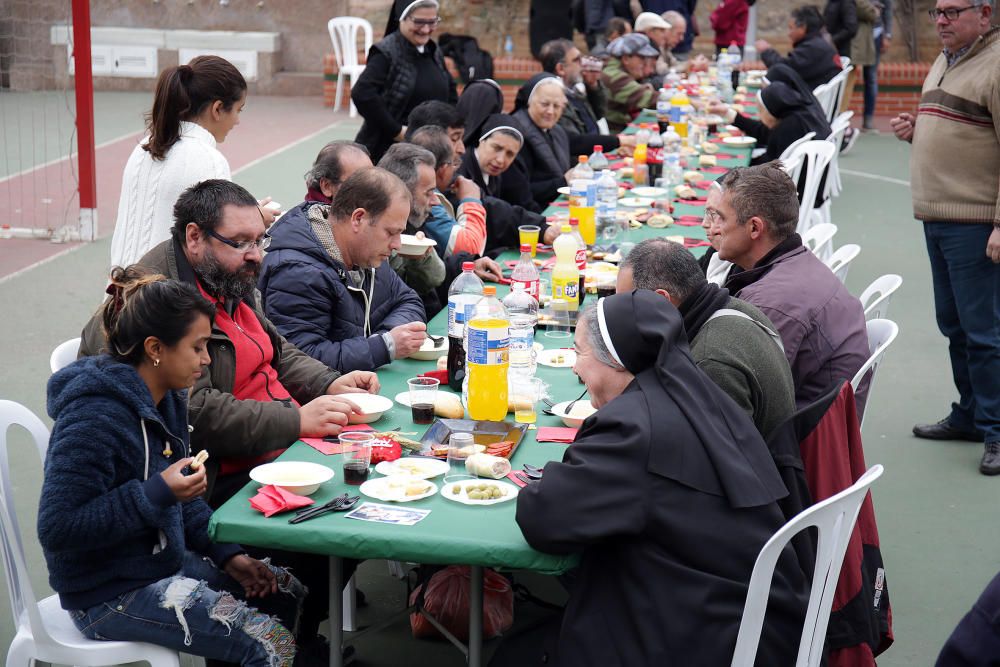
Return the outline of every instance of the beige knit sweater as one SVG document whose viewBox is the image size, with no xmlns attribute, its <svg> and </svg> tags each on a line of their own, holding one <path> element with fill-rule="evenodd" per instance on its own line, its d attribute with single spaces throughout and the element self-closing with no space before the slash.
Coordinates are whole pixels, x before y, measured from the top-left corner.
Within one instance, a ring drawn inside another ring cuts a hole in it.
<svg viewBox="0 0 1000 667">
<path fill-rule="evenodd" d="M 985 223 L 1000 222 L 1000 93 L 1000 27 L 994 26 L 976 41 L 970 50 L 949 68 L 944 54 L 939 55 L 925 80 L 916 121 L 911 158 L 911 180 L 914 214 L 918 220 L 966 223 Z"/>
</svg>

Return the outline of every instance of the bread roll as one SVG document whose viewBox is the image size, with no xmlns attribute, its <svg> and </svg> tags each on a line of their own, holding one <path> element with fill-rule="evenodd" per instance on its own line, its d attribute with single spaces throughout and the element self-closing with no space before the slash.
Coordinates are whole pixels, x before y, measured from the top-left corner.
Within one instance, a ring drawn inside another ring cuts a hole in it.
<svg viewBox="0 0 1000 667">
<path fill-rule="evenodd" d="M 695 183 L 704 179 L 700 172 L 691 170 L 684 172 L 683 177 L 685 182 L 690 183 Z"/>
<path fill-rule="evenodd" d="M 665 214 L 658 214 L 650 217 L 647 221 L 647 225 L 652 228 L 664 228 L 670 226 L 674 223 L 674 219 L 670 216 Z"/>
<path fill-rule="evenodd" d="M 718 145 L 714 143 L 705 141 L 700 146 L 701 151 L 705 154 L 713 155 L 719 151 Z"/>
<path fill-rule="evenodd" d="M 717 162 L 715 155 L 701 155 L 699 158 L 699 166 L 706 167 L 712 167 L 716 166 Z"/>
<path fill-rule="evenodd" d="M 501 479 L 511 472 L 511 463 L 506 459 L 482 453 L 477 453 L 467 458 L 465 464 L 466 470 L 471 474 L 481 477 L 488 477 L 494 479 Z"/>
<path fill-rule="evenodd" d="M 440 417 L 454 419 L 462 419 L 465 415 L 465 410 L 462 404 L 461 399 L 458 395 L 439 391 L 435 400 L 434 410 L 436 415 Z"/>
</svg>

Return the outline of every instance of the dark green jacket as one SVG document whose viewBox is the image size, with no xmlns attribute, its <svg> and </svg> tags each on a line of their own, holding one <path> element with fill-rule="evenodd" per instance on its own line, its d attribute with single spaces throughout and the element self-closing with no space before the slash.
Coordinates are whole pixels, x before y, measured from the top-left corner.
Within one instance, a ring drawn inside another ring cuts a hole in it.
<svg viewBox="0 0 1000 667">
<path fill-rule="evenodd" d="M 655 108 L 656 98 L 656 91 L 651 85 L 636 81 L 623 67 L 619 58 L 611 57 L 606 63 L 602 72 L 602 81 L 608 92 L 607 119 L 610 131 L 615 134 L 623 131 L 628 124 L 641 110 L 648 108 Z"/>
<path fill-rule="evenodd" d="M 205 497 L 210 498 L 221 459 L 260 456 L 276 449 L 285 449 L 298 439 L 300 431 L 299 409 L 286 403 L 236 399 L 232 393 L 236 367 L 236 360 L 232 341 L 214 325 L 208 347 L 211 360 L 207 374 L 203 375 L 189 392 L 189 416 L 192 451 L 207 449 L 211 457 L 205 463 L 210 488 Z M 281 336 L 260 309 L 257 290 L 244 300 L 254 310 L 274 349 L 273 365 L 283 386 L 301 405 L 323 394 L 340 373 L 303 353 Z M 139 260 L 139 264 L 168 278 L 196 284 L 195 274 L 182 250 L 170 239 L 157 245 Z M 83 330 L 79 356 L 88 356 L 100 353 L 106 342 L 100 317 L 95 315 Z"/>
</svg>

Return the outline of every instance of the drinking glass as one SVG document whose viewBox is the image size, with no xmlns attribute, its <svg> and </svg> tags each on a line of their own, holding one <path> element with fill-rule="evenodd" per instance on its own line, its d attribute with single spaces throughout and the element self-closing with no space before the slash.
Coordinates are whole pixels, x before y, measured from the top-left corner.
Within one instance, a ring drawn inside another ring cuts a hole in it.
<svg viewBox="0 0 1000 667">
<path fill-rule="evenodd" d="M 424 425 L 433 423 L 434 418 L 434 407 L 436 395 L 440 382 L 437 378 L 418 377 L 407 380 L 410 401 L 412 418 L 415 424 Z"/>
<path fill-rule="evenodd" d="M 536 422 L 536 412 L 535 405 L 541 398 L 544 384 L 541 379 L 532 377 L 514 378 L 511 384 L 512 395 L 515 406 L 515 422 L 531 424 Z"/>
<path fill-rule="evenodd" d="M 538 240 L 539 242 L 540 227 L 535 225 L 523 225 L 518 227 L 519 237 L 519 244 L 528 244 L 530 247 L 530 252 L 532 259 L 536 256 Z"/>
<path fill-rule="evenodd" d="M 452 433 L 449 440 L 449 447 L 447 457 L 449 469 L 444 478 L 446 484 L 475 478 L 475 476 L 470 474 L 466 469 L 465 462 L 469 455 L 467 451 L 460 451 L 464 448 L 474 444 L 473 434 L 469 433 Z"/>
<path fill-rule="evenodd" d="M 571 323 L 570 301 L 563 297 L 551 299 L 549 305 L 553 322 L 548 328 L 544 335 L 550 338 L 567 338 L 572 336 Z"/>
<path fill-rule="evenodd" d="M 370 433 L 356 431 L 343 433 L 339 437 L 339 443 L 344 447 L 357 447 L 357 451 L 343 453 L 343 471 L 345 483 L 349 485 L 359 485 L 366 481 L 369 475 L 372 450 L 372 444 L 375 437 Z"/>
</svg>

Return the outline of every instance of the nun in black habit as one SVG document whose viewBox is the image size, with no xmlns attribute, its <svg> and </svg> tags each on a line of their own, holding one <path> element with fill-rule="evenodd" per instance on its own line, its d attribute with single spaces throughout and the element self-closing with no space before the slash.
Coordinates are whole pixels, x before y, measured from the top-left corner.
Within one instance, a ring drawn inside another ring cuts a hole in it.
<svg viewBox="0 0 1000 667">
<path fill-rule="evenodd" d="M 518 91 L 519 108 L 512 116 L 524 137 L 524 144 L 504 185 L 504 198 L 511 202 L 516 193 L 505 191 L 510 187 L 522 188 L 526 186 L 530 191 L 532 199 L 528 202 L 514 202 L 538 212 L 543 211 L 558 195 L 558 188 L 567 186 L 566 175 L 575 162 L 571 163 L 570 144 L 568 133 L 557 124 L 567 103 L 564 87 L 560 78 L 548 73 L 540 73 L 528 80 Z"/>
<path fill-rule="evenodd" d="M 545 663 L 562 666 L 720 666 L 730 664 L 753 565 L 762 546 L 785 522 L 777 501 L 788 494 L 764 442 L 745 413 L 693 364 L 680 313 L 652 291 L 639 290 L 602 299 L 582 314 L 575 340 L 577 355 L 574 371 L 583 379 L 598 411 L 586 420 L 561 461 L 547 464 L 542 480 L 520 490 L 515 517 L 530 546 L 547 553 L 580 553 L 581 559 L 559 629 Z M 786 548 L 778 562 L 757 658 L 759 665 L 793 665 L 795 660 L 808 597 L 807 583 L 792 548 Z"/>
<path fill-rule="evenodd" d="M 501 114 L 503 109 L 503 96 L 502 91 L 498 83 L 492 79 L 480 79 L 469 82 L 465 87 L 457 103 L 457 111 L 464 121 L 464 133 L 463 140 L 468 150 L 473 150 L 478 144 L 484 130 L 484 126 L 488 119 L 495 114 Z"/>
</svg>

